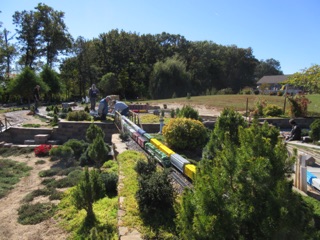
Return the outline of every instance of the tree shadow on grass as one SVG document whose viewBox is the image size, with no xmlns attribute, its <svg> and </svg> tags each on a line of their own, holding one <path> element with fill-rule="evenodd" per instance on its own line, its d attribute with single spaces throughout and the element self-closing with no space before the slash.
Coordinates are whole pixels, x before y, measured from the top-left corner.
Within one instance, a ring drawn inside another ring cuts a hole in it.
<svg viewBox="0 0 320 240">
<path fill-rule="evenodd" d="M 166 235 L 172 235 L 170 239 L 178 239 L 176 230 L 175 221 L 174 223 L 175 216 L 175 212 L 173 208 L 169 208 L 171 209 L 158 209 L 152 212 L 146 213 L 141 213 L 141 217 L 145 226 L 150 229 L 150 231 L 155 235 L 153 236 L 148 236 L 152 239 L 163 239 L 165 234 Z"/>
</svg>

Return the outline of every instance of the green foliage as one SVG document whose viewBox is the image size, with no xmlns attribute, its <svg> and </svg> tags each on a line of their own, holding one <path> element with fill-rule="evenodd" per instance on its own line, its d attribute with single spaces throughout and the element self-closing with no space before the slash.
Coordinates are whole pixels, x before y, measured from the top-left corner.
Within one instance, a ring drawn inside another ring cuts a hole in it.
<svg viewBox="0 0 320 240">
<path fill-rule="evenodd" d="M 96 137 L 100 136 L 103 140 L 105 136 L 105 135 L 102 129 L 98 126 L 92 123 L 88 128 L 86 132 L 86 140 L 90 143 L 92 143 Z"/>
<path fill-rule="evenodd" d="M 154 172 L 149 175 L 144 174 L 143 176 L 139 178 L 139 188 L 136 194 L 136 197 L 141 214 L 145 217 L 149 215 L 157 216 L 160 221 L 162 215 L 173 209 L 174 197 L 174 191 L 172 186 L 168 177 L 168 173 L 164 171 L 162 172 Z"/>
<path fill-rule="evenodd" d="M 12 94 L 15 94 L 21 97 L 23 97 L 30 100 L 33 99 L 33 90 L 36 85 L 40 85 L 41 87 L 41 91 L 45 92 L 48 87 L 46 85 L 35 73 L 31 68 L 26 67 L 23 70 L 13 81 L 10 81 L 9 90 Z"/>
<path fill-rule="evenodd" d="M 71 147 L 62 145 L 61 146 L 57 146 L 52 148 L 51 149 L 49 153 L 50 156 L 52 161 L 60 160 L 60 161 L 64 162 L 66 166 L 73 164 L 74 158 L 74 153 Z"/>
<path fill-rule="evenodd" d="M 85 112 L 90 113 L 90 110 L 87 104 L 84 109 Z"/>
<path fill-rule="evenodd" d="M 152 74 L 150 79 L 149 88 L 149 93 L 153 99 L 158 99 L 171 98 L 175 93 L 177 97 L 185 96 L 190 84 L 190 74 L 186 70 L 186 63 L 180 58 L 176 55 L 177 56 L 169 57 L 164 61 L 159 61 L 154 64 Z"/>
<path fill-rule="evenodd" d="M 117 93 L 120 93 L 121 91 L 122 86 L 115 73 L 109 72 L 108 73 L 103 76 L 102 76 L 101 80 L 98 85 L 98 88 L 103 90 L 102 93 L 105 96 Z"/>
<path fill-rule="evenodd" d="M 24 202 L 29 202 L 33 201 L 34 198 L 38 196 L 47 196 L 51 194 L 52 190 L 53 189 L 43 188 L 41 189 L 37 189 L 26 195 L 22 200 Z"/>
<path fill-rule="evenodd" d="M 83 110 L 79 110 L 81 111 L 77 111 L 69 112 L 67 116 L 67 120 L 70 121 L 90 121 L 91 119 L 91 117 L 89 113 Z"/>
<path fill-rule="evenodd" d="M 177 117 L 182 118 L 189 118 L 197 120 L 199 120 L 199 115 L 198 111 L 193 108 L 189 105 L 184 105 L 181 110 L 177 113 Z"/>
<path fill-rule="evenodd" d="M 136 165 L 134 169 L 140 175 L 150 175 L 155 172 L 156 172 L 156 164 L 151 162 L 147 162 L 143 160 L 139 159 L 141 160 L 138 160 Z"/>
<path fill-rule="evenodd" d="M 47 162 L 45 160 L 39 159 L 41 160 L 38 160 L 34 163 L 37 165 L 44 164 Z"/>
<path fill-rule="evenodd" d="M 174 118 L 176 114 L 174 109 L 171 109 L 170 114 L 171 118 Z"/>
<path fill-rule="evenodd" d="M 54 204 L 48 203 L 38 203 L 34 204 L 25 204 L 21 206 L 18 210 L 18 216 L 19 214 L 18 221 L 19 223 L 25 225 L 32 225 L 37 224 L 52 217 L 54 214 L 57 208 Z"/>
<path fill-rule="evenodd" d="M 241 114 L 229 108 L 225 108 L 217 119 L 214 129 L 210 135 L 210 139 L 205 148 L 203 152 L 203 157 L 209 159 L 213 159 L 216 153 L 217 149 L 221 149 L 223 147 L 222 143 L 224 140 L 227 133 L 231 142 L 237 144 L 239 141 L 239 131 L 238 133 L 239 126 L 245 127 L 246 123 Z"/>
<path fill-rule="evenodd" d="M 73 190 L 71 194 L 72 196 L 72 202 L 73 204 L 78 210 L 85 209 L 87 213 L 87 218 L 89 222 L 94 222 L 95 218 L 93 210 L 93 203 L 103 197 L 105 194 L 103 183 L 101 179 L 101 177 L 98 171 L 94 169 L 89 172 L 88 168 L 86 167 L 83 175 L 79 183 Z"/>
<path fill-rule="evenodd" d="M 218 95 L 222 95 L 233 94 L 233 92 L 232 88 L 223 88 L 225 89 L 220 89 L 217 93 Z"/>
<path fill-rule="evenodd" d="M 97 136 L 89 146 L 88 149 L 88 156 L 95 162 L 97 167 L 99 168 L 107 159 L 108 154 L 110 151 L 110 147 L 106 144 L 101 136 Z"/>
<path fill-rule="evenodd" d="M 283 111 L 279 106 L 271 104 L 267 104 L 267 105 L 263 110 L 264 117 L 265 116 L 273 116 L 271 117 L 281 116 L 283 113 Z"/>
<path fill-rule="evenodd" d="M 298 87 L 302 87 L 307 91 L 310 93 L 320 93 L 320 65 L 314 65 L 307 69 L 305 69 L 300 73 L 296 73 L 288 77 L 287 81 L 284 83 L 289 84 Z"/>
<path fill-rule="evenodd" d="M 127 141 L 129 138 L 129 133 L 125 132 L 121 132 L 119 136 L 122 141 Z"/>
<path fill-rule="evenodd" d="M 82 154 L 83 153 L 84 153 L 87 148 L 89 144 L 84 141 L 85 140 L 69 139 L 68 141 L 64 143 L 64 146 L 70 147 L 73 151 L 74 153 L 74 157 L 77 159 L 79 159 Z"/>
<path fill-rule="evenodd" d="M 45 82 L 48 86 L 49 87 L 48 92 L 50 99 L 51 99 L 53 95 L 56 95 L 60 93 L 62 88 L 62 84 L 61 83 L 58 75 L 57 72 L 56 72 L 47 65 L 46 64 L 43 68 L 41 74 L 40 72 L 40 76 L 43 82 Z M 56 115 L 59 112 L 55 112 Z M 53 110 L 56 111 L 56 108 Z"/>
<path fill-rule="evenodd" d="M 207 131 L 204 125 L 200 121 L 188 118 L 177 118 L 173 119 L 170 119 L 169 123 L 164 126 L 162 132 L 166 140 L 166 142 L 170 147 L 181 150 L 186 149 L 193 149 L 202 148 L 205 144 L 208 138 Z"/>
<path fill-rule="evenodd" d="M 317 119 L 311 123 L 310 126 L 309 136 L 311 137 L 313 141 L 319 141 L 320 139 L 320 119 Z"/>
<path fill-rule="evenodd" d="M 266 100 L 264 100 L 258 99 L 255 103 L 255 108 L 253 112 L 253 115 L 257 117 L 262 116 L 264 115 L 263 110 L 267 105 L 267 104 Z"/>
<path fill-rule="evenodd" d="M 260 127 L 256 120 L 249 128 L 239 127 L 238 136 L 238 141 L 231 141 L 232 132 L 226 132 L 223 138 L 217 138 L 224 147 L 215 150 L 215 157 L 213 161 L 205 159 L 201 161 L 197 173 L 193 191 L 187 191 L 182 199 L 177 220 L 178 230 L 181 234 L 180 239 L 304 239 L 312 238 L 315 230 L 313 226 L 312 211 L 302 200 L 301 196 L 292 191 L 292 181 L 288 180 L 294 158 L 288 158 L 285 144 L 278 138 L 279 130 L 275 127 L 270 128 L 267 123 Z"/>
<path fill-rule="evenodd" d="M 0 159 L 0 199 L 7 195 L 8 191 L 12 189 L 15 184 L 19 182 L 20 178 L 21 178 L 28 175 L 28 173 L 32 168 L 28 166 L 24 163 L 20 163 L 13 161 L 9 159 Z"/>
<path fill-rule="evenodd" d="M 117 195 L 117 190 L 118 178 L 118 174 L 114 172 L 109 173 L 103 172 L 105 173 L 101 173 L 101 178 L 103 183 L 105 187 L 106 195 L 107 193 L 108 197 L 112 197 Z"/>
<path fill-rule="evenodd" d="M 102 167 L 101 170 L 104 172 L 113 173 L 111 172 L 117 173 L 118 171 L 118 165 L 116 161 L 112 160 L 109 160 L 105 162 Z"/>
<path fill-rule="evenodd" d="M 83 170 L 74 170 L 67 175 L 67 177 L 61 178 L 57 180 L 53 178 L 44 179 L 41 183 L 45 185 L 49 188 L 63 188 L 72 187 L 78 184 L 79 181 L 81 177 L 82 171 Z"/>
</svg>

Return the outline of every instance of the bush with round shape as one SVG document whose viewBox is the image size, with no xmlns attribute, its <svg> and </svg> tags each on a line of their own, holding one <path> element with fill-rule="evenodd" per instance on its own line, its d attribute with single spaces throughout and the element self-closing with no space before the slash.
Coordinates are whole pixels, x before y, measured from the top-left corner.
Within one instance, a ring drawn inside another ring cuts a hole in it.
<svg viewBox="0 0 320 240">
<path fill-rule="evenodd" d="M 273 116 L 271 117 L 281 116 L 283 113 L 282 109 L 279 106 L 271 104 L 268 104 L 263 110 L 263 114 L 266 116 Z"/>
<path fill-rule="evenodd" d="M 90 114 L 83 110 L 79 110 L 81 111 L 77 111 L 69 112 L 67 116 L 67 120 L 70 121 L 87 121 L 91 120 L 91 118 Z"/>
<path fill-rule="evenodd" d="M 178 150 L 202 148 L 206 143 L 208 136 L 207 131 L 204 125 L 200 121 L 188 118 L 177 118 L 173 119 L 170 119 L 169 123 L 165 125 L 162 132 L 165 138 L 167 144 L 171 147 Z"/>
</svg>

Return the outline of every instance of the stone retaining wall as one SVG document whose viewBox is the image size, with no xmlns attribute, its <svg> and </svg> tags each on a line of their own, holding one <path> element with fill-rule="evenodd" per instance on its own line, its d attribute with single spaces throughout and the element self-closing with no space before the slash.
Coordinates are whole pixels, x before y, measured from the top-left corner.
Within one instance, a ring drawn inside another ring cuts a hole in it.
<svg viewBox="0 0 320 240">
<path fill-rule="evenodd" d="M 290 129 L 291 127 L 291 125 L 289 123 L 289 119 L 287 118 L 261 118 L 260 117 L 259 122 L 262 122 L 267 121 L 268 123 L 278 127 L 282 129 Z M 311 123 L 315 120 L 320 118 L 295 118 L 295 120 L 300 127 L 303 128 L 309 128 Z"/>
<path fill-rule="evenodd" d="M 4 142 L 16 144 L 24 144 L 25 140 L 34 140 L 34 136 L 40 134 L 49 134 L 49 140 L 55 140 L 62 144 L 71 139 L 85 140 L 86 134 L 87 129 L 91 123 L 91 122 L 64 121 L 59 122 L 57 127 L 51 128 L 31 128 L 15 127 L 11 127 L 5 131 L 0 133 L 0 142 L 4 141 Z M 104 141 L 111 144 L 111 139 L 112 135 L 119 132 L 115 125 L 111 122 L 95 122 L 94 124 L 98 125 L 104 131 L 105 135 Z M 159 132 L 159 124 L 144 124 L 142 126 L 145 131 L 149 133 L 155 133 Z"/>
</svg>

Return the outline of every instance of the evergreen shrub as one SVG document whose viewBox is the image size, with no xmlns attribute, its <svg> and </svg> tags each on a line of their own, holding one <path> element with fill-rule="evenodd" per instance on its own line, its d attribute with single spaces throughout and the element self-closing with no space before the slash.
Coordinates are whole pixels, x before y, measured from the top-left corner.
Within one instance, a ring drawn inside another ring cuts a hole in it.
<svg viewBox="0 0 320 240">
<path fill-rule="evenodd" d="M 67 120 L 70 121 L 90 121 L 91 119 L 91 117 L 89 113 L 83 110 L 79 110 L 81 111 L 77 111 L 69 112 L 67 116 Z"/>
<path fill-rule="evenodd" d="M 198 111 L 193 108 L 189 105 L 184 105 L 186 106 L 183 106 L 181 110 L 177 113 L 177 117 L 184 118 L 189 118 L 197 120 L 199 120 L 199 115 Z"/>
<path fill-rule="evenodd" d="M 315 121 L 310 124 L 310 128 L 309 135 L 312 139 L 314 141 L 319 141 L 320 139 L 320 119 L 316 119 Z"/>
</svg>

